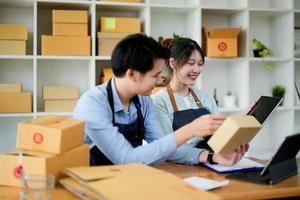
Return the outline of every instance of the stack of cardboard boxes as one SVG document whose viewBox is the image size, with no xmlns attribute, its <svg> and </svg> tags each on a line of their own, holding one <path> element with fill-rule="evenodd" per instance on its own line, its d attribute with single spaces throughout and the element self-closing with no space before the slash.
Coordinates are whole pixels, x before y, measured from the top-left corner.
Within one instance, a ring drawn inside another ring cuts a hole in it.
<svg viewBox="0 0 300 200">
<path fill-rule="evenodd" d="M 116 45 L 121 39 L 130 34 L 136 33 L 140 33 L 141 31 L 141 20 L 138 18 L 130 18 L 108 17 L 101 17 L 99 21 L 100 32 L 98 32 L 98 55 L 103 56 L 111 56 L 113 50 Z"/>
<path fill-rule="evenodd" d="M 10 84 L 0 84 L 0 113 L 21 113 L 32 112 L 32 93 L 30 92 L 22 92 L 22 84 L 17 83 L 14 83 Z"/>
<path fill-rule="evenodd" d="M 42 35 L 42 55 L 56 55 L 79 56 L 86 56 L 90 55 L 91 44 L 90 37 L 88 34 L 88 12 L 84 10 L 53 10 L 52 14 L 53 36 Z"/>
<path fill-rule="evenodd" d="M 28 38 L 27 37 L 27 26 L 24 24 L 0 24 L 0 54 L 10 55 L 26 55 L 26 42 Z"/>
<path fill-rule="evenodd" d="M 47 86 L 43 87 L 44 110 L 46 112 L 73 112 L 74 109 L 76 105 L 77 101 L 79 97 L 79 89 L 78 87 L 70 86 Z"/>
<path fill-rule="evenodd" d="M 63 175 L 64 169 L 70 167 L 89 166 L 89 146 L 84 144 L 83 145 L 84 126 L 84 122 L 80 120 L 66 118 L 53 116 L 47 116 L 39 118 L 23 121 L 18 124 L 17 145 L 16 144 L 18 150 L 0 155 L 0 185 L 15 186 L 22 186 L 21 177 L 23 173 L 29 174 L 42 175 L 50 174 L 55 176 L 57 182 Z"/>
</svg>

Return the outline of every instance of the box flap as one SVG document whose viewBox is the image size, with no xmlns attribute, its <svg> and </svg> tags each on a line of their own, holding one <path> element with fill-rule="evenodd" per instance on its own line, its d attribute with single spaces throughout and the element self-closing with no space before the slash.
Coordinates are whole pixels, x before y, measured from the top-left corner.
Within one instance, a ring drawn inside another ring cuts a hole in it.
<svg viewBox="0 0 300 200">
<path fill-rule="evenodd" d="M 95 192 L 103 197 L 104 196 L 109 199 L 126 199 L 124 200 L 143 199 L 149 200 L 158 199 L 170 199 L 174 200 L 193 199 L 198 199 L 202 198 L 207 199 L 220 199 L 212 194 L 205 191 L 199 190 L 185 184 L 182 179 L 179 178 L 172 174 L 147 166 L 140 164 L 129 164 L 125 165 L 105 166 L 97 167 L 75 168 L 67 169 L 81 178 L 81 182 L 78 178 L 79 183 Z M 91 181 L 82 181 L 83 179 Z M 107 176 L 111 175 L 111 177 Z"/>
<path fill-rule="evenodd" d="M 214 28 L 216 29 L 212 29 L 209 33 L 209 37 L 212 38 L 237 38 L 240 31 L 240 28 Z"/>
<path fill-rule="evenodd" d="M 21 124 L 25 124 L 39 126 L 43 126 L 52 128 L 63 129 L 71 127 L 77 125 L 81 123 L 84 123 L 84 121 L 76 119 L 64 118 L 65 117 L 55 116 L 45 116 L 34 119 L 28 120 L 26 120 L 19 123 Z"/>
<path fill-rule="evenodd" d="M 21 150 L 16 150 L 5 153 L 5 154 L 9 155 L 13 155 L 18 156 L 20 151 L 21 153 L 22 151 L 23 156 L 34 157 L 45 157 L 45 158 L 57 156 L 54 154 L 44 152 L 34 151 L 19 149 Z"/>
</svg>

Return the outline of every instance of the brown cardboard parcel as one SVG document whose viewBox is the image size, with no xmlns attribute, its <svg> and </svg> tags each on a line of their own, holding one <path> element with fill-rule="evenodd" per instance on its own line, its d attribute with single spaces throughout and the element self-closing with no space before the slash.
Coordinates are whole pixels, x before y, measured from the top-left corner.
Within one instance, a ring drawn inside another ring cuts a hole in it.
<svg viewBox="0 0 300 200">
<path fill-rule="evenodd" d="M 44 105 L 44 111 L 47 112 L 73 112 L 74 108 L 75 108 L 77 101 L 78 100 L 45 100 Z"/>
<path fill-rule="evenodd" d="M 211 31 L 207 31 L 203 26 L 202 31 L 202 42 L 203 40 L 202 46 L 204 50 L 205 55 L 208 57 L 237 57 L 238 55 L 238 37 L 240 30 L 240 28 L 220 28 L 212 29 Z"/>
<path fill-rule="evenodd" d="M 68 179 L 62 179 L 60 182 L 68 189 L 74 192 L 75 189 L 80 189 L 80 185 L 88 190 L 81 190 L 88 194 L 99 197 L 96 199 L 108 199 L 115 200 L 119 199 L 130 200 L 138 200 L 142 199 L 146 200 L 161 199 L 184 200 L 191 199 L 220 199 L 213 194 L 205 191 L 199 190 L 191 186 L 184 183 L 182 179 L 174 175 L 154 168 L 149 166 L 134 163 L 134 164 L 121 165 L 94 167 L 82 167 L 66 169 L 67 174 L 71 176 L 77 183 Z"/>
<path fill-rule="evenodd" d="M 18 123 L 17 134 L 17 148 L 20 149 L 30 150 L 34 150 L 51 153 L 58 154 L 65 152 L 83 143 L 84 127 L 84 121 L 74 119 L 55 116 L 46 116 L 38 118 L 27 120 Z"/>
<path fill-rule="evenodd" d="M 42 35 L 42 55 L 50 55 L 81 56 L 89 56 L 90 54 L 91 45 L 90 36 L 52 36 Z"/>
<path fill-rule="evenodd" d="M 53 35 L 56 36 L 88 36 L 88 25 L 86 24 L 64 23 L 53 23 Z"/>
<path fill-rule="evenodd" d="M 88 12 L 85 10 L 52 10 L 52 22 L 55 23 L 80 23 L 87 24 L 88 22 Z"/>
<path fill-rule="evenodd" d="M 55 175 L 56 181 L 57 183 L 60 178 L 64 177 L 63 173 L 65 168 L 74 167 L 85 166 L 89 166 L 89 145 L 81 145 L 77 147 L 60 155 L 57 155 L 40 152 L 30 151 L 22 151 L 23 157 L 19 158 L 19 151 L 9 152 L 11 153 L 0 154 L 0 185 L 13 186 L 22 186 L 20 178 L 23 172 L 29 174 L 44 175 L 48 174 Z"/>
<path fill-rule="evenodd" d="M 123 38 L 130 34 L 131 33 L 116 33 L 102 32 L 98 32 L 98 55 L 103 56 L 111 56 L 113 50 L 118 42 Z"/>
<path fill-rule="evenodd" d="M 43 99 L 46 100 L 67 100 L 65 99 L 71 100 L 78 99 L 79 95 L 79 88 L 75 86 L 44 86 L 43 89 Z"/>
<path fill-rule="evenodd" d="M 0 113 L 23 113 L 32 112 L 32 93 L 30 92 L 0 92 Z"/>
<path fill-rule="evenodd" d="M 261 124 L 252 116 L 247 115 L 245 116 L 229 116 L 212 136 L 208 141 L 208 145 L 217 153 L 225 153 L 230 152 L 232 151 L 238 147 L 243 144 L 248 144 L 261 128 Z"/>
<path fill-rule="evenodd" d="M 141 31 L 141 20 L 138 18 L 130 18 L 112 17 L 101 17 L 100 20 L 100 31 L 103 32 L 112 32 L 131 33 L 140 33 Z"/>
<path fill-rule="evenodd" d="M 24 40 L 0 40 L 0 54 L 5 55 L 26 55 L 26 41 Z"/>
<path fill-rule="evenodd" d="M 0 84 L 0 92 L 22 92 L 22 84 L 16 83 L 4 83 Z"/>
<path fill-rule="evenodd" d="M 0 24 L 0 40 L 23 40 L 23 41 L 27 40 L 28 36 L 27 35 L 27 28 L 26 24 Z"/>
</svg>

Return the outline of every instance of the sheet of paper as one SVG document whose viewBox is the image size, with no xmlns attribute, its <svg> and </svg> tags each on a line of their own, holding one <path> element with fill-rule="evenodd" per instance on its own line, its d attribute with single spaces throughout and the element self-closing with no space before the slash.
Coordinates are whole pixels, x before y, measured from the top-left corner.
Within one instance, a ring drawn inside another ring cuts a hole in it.
<svg viewBox="0 0 300 200">
<path fill-rule="evenodd" d="M 210 190 L 227 185 L 229 184 L 229 180 L 219 181 L 214 180 L 200 177 L 196 176 L 192 176 L 184 179 L 184 182 L 193 186 L 199 189 L 206 190 Z"/>
</svg>

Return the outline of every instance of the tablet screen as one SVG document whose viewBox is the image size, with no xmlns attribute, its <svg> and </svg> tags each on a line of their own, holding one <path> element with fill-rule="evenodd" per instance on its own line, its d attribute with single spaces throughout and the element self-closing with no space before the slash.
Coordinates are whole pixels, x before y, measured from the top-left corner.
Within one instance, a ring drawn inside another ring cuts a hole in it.
<svg viewBox="0 0 300 200">
<path fill-rule="evenodd" d="M 278 97 L 261 96 L 254 106 L 252 108 L 247 114 L 248 115 L 252 115 L 263 125 L 271 114 L 280 103 L 282 100 L 282 98 Z"/>
</svg>

